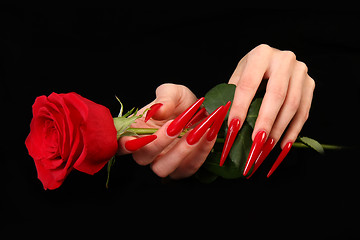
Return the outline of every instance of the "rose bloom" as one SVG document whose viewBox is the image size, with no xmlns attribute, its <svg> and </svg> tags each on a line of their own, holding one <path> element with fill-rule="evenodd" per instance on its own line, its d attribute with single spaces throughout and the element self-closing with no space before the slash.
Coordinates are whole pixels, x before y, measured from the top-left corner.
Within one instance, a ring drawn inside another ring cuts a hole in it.
<svg viewBox="0 0 360 240">
<path fill-rule="evenodd" d="M 75 93 L 59 94 L 53 93 L 47 97 L 43 96 L 37 97 L 32 107 L 33 117 L 30 126 L 30 132 L 25 142 L 27 148 L 35 163 L 39 179 L 42 183 L 45 189 L 55 189 L 59 187 L 73 168 L 89 174 L 93 174 L 97 172 L 115 155 L 118 145 L 116 135 L 116 131 L 110 111 L 105 107 L 95 103 Z"/>
</svg>

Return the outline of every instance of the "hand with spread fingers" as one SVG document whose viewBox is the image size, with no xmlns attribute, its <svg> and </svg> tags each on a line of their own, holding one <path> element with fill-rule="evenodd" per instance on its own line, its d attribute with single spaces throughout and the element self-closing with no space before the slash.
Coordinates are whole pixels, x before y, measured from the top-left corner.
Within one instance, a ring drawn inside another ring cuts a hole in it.
<svg viewBox="0 0 360 240">
<path fill-rule="evenodd" d="M 246 176 L 254 164 L 254 173 L 287 129 L 280 146 L 283 149 L 270 171 L 268 177 L 274 172 L 277 167 L 286 156 L 308 117 L 315 85 L 314 80 L 308 75 L 306 64 L 296 60 L 295 54 L 289 51 L 281 51 L 264 44 L 256 47 L 241 59 L 228 83 L 236 85 L 234 99 L 231 107 L 229 101 L 225 106 L 221 106 L 212 113 L 208 113 L 200 107 L 205 98 L 197 99 L 193 93 L 185 86 L 172 84 L 163 84 L 156 89 L 156 98 L 153 102 L 141 109 L 140 113 L 150 108 L 145 117 L 139 119 L 131 127 L 142 128 L 160 128 L 154 135 L 139 138 L 131 137 L 122 137 L 119 141 L 119 154 L 132 153 L 135 161 L 141 165 L 151 165 L 152 170 L 160 177 L 183 178 L 193 175 L 201 166 L 210 152 L 215 142 L 217 134 L 226 115 L 229 110 L 228 129 L 221 158 L 220 165 L 225 161 L 236 136 L 246 118 L 249 106 L 262 82 L 266 85 L 266 90 L 253 131 L 252 137 L 253 141 L 243 174 Z M 183 129 L 198 123 L 181 138 L 178 138 Z"/>
<path fill-rule="evenodd" d="M 229 115 L 229 130 L 233 129 L 233 125 L 241 125 L 235 130 L 238 131 L 246 117 L 247 112 L 250 104 L 261 83 L 266 80 L 266 90 L 254 128 L 252 136 L 253 142 L 244 171 L 244 175 L 248 174 L 251 167 L 255 164 L 255 170 L 256 170 L 282 136 L 286 128 L 286 132 L 282 139 L 281 144 L 282 151 L 268 174 L 268 178 L 273 173 L 289 151 L 308 117 L 311 105 L 315 83 L 313 79 L 308 75 L 307 67 L 303 62 L 297 61 L 294 53 L 290 51 L 281 51 L 264 44 L 262 44 L 253 49 L 245 56 L 240 61 L 237 67 L 228 82 L 236 85 L 236 88 L 233 103 Z M 221 158 L 226 158 L 225 153 Z"/>
</svg>

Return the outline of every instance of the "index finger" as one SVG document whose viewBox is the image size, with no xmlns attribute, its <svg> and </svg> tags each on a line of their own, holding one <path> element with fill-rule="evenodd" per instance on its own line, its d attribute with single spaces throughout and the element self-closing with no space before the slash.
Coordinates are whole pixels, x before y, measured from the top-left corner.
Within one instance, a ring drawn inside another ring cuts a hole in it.
<svg viewBox="0 0 360 240">
<path fill-rule="evenodd" d="M 232 83 L 235 83 L 237 87 L 236 88 L 233 103 L 229 113 L 228 124 L 230 123 L 232 119 L 236 118 L 240 119 L 241 123 L 242 124 L 246 117 L 247 112 L 252 100 L 253 99 L 262 80 L 269 66 L 269 62 L 271 55 L 271 47 L 264 45 L 265 46 L 260 45 L 249 53 L 245 62 L 244 61 L 245 66 L 237 66 L 242 68 L 241 74 L 238 74 L 238 79 L 231 79 Z"/>
</svg>

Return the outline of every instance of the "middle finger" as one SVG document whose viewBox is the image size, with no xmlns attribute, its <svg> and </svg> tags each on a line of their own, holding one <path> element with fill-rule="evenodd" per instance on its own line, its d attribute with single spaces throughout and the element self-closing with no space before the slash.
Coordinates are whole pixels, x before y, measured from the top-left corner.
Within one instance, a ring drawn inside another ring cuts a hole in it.
<svg viewBox="0 0 360 240">
<path fill-rule="evenodd" d="M 255 124 L 252 139 L 254 139 L 256 135 L 259 131 L 264 131 L 269 134 L 275 121 L 278 114 L 284 102 L 287 95 L 290 79 L 294 66 L 296 59 L 295 55 L 291 52 L 283 51 L 278 53 L 276 58 L 270 67 L 271 74 L 268 81 L 265 94 L 259 111 L 258 117 Z"/>
</svg>

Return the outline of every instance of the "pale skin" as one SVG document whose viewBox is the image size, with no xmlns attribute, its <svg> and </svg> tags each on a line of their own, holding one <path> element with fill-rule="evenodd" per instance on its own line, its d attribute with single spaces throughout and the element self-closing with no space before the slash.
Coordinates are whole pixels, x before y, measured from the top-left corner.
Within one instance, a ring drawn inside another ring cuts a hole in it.
<svg viewBox="0 0 360 240">
<path fill-rule="evenodd" d="M 313 79 L 307 74 L 307 67 L 303 62 L 296 60 L 295 54 L 290 51 L 281 51 L 264 44 L 253 49 L 240 60 L 228 83 L 236 85 L 235 95 L 229 115 L 229 122 L 234 118 L 238 118 L 242 124 L 246 116 L 250 104 L 261 83 L 266 80 L 266 90 L 252 136 L 252 140 L 258 132 L 262 130 L 277 143 L 282 136 L 281 149 L 288 142 L 294 142 L 307 119 L 309 115 L 315 83 Z M 169 177 L 176 179 L 188 177 L 192 175 L 199 169 L 206 159 L 216 140 L 208 141 L 205 134 L 195 145 L 189 145 L 186 140 L 186 135 L 181 138 L 167 136 L 166 130 L 170 123 L 175 118 L 198 99 L 186 86 L 171 84 L 162 84 L 156 90 L 156 99 L 141 109 L 139 113 L 156 103 L 164 104 L 155 115 L 146 124 L 143 117 L 131 126 L 137 128 L 160 128 L 155 134 L 157 139 L 135 152 L 128 151 L 124 146 L 125 142 L 135 137 L 123 137 L 119 139 L 119 147 L 118 154 L 132 154 L 135 161 L 141 165 L 150 165 L 155 174 L 161 177 Z"/>
</svg>

